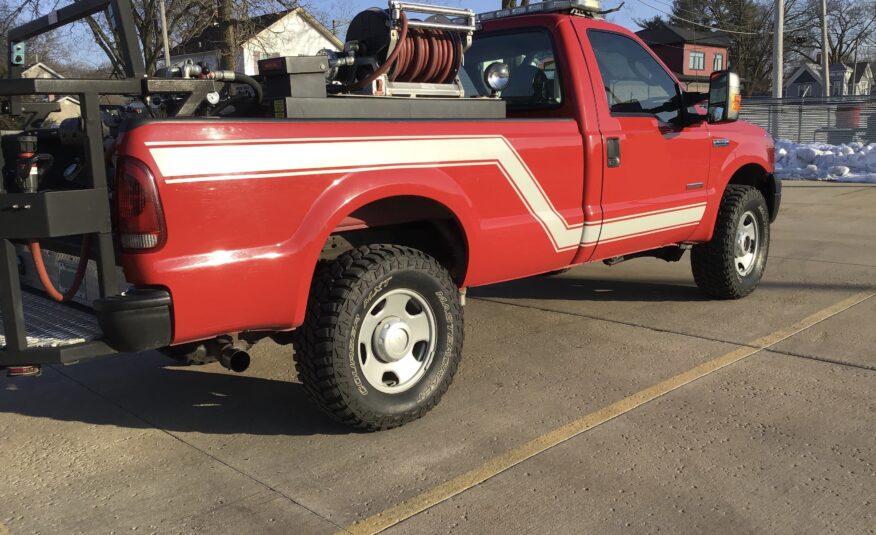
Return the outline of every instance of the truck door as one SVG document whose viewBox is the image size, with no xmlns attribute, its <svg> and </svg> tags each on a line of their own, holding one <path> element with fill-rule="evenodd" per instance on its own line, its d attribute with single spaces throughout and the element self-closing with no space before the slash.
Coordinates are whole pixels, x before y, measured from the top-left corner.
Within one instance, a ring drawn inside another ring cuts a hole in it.
<svg viewBox="0 0 876 535">
<path fill-rule="evenodd" d="M 687 126 L 681 124 L 680 91 L 677 83 L 654 56 L 636 40 L 625 34 L 581 25 L 578 30 L 594 90 L 603 145 L 602 223 L 598 229 L 589 229 L 584 241 L 597 240 L 593 259 L 607 258 L 658 247 L 690 238 L 705 211 L 709 167 L 710 139 L 705 123 Z"/>
</svg>

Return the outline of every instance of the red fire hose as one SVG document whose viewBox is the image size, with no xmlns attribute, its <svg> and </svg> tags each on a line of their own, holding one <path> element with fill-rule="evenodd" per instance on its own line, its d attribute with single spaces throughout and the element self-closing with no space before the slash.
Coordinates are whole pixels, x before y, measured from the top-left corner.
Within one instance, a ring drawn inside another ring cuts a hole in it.
<svg viewBox="0 0 876 535">
<path fill-rule="evenodd" d="M 399 45 L 406 41 L 408 33 L 407 16 L 401 12 L 401 29 L 398 43 L 382 65 L 369 76 L 353 85 L 352 90 L 361 89 L 371 84 L 376 79 L 387 72 L 399 56 L 401 49 Z"/>
<path fill-rule="evenodd" d="M 44 262 L 40 245 L 38 241 L 34 240 L 30 240 L 28 244 L 39 279 L 43 287 L 49 296 L 56 301 L 61 302 L 70 300 L 78 291 L 85 277 L 87 266 L 91 240 L 90 235 L 85 235 L 82 239 L 79 261 L 73 283 L 67 291 L 63 294 L 55 288 L 47 272 Z"/>
<path fill-rule="evenodd" d="M 463 49 L 461 39 L 452 32 L 442 30 L 418 28 L 409 29 L 406 15 L 402 13 L 400 18 L 401 24 L 399 39 L 395 47 L 380 67 L 367 77 L 354 84 L 351 89 L 356 90 L 366 87 L 379 77 L 392 70 L 389 80 L 401 82 L 426 83 L 450 83 L 460 68 L 463 55 Z"/>
</svg>

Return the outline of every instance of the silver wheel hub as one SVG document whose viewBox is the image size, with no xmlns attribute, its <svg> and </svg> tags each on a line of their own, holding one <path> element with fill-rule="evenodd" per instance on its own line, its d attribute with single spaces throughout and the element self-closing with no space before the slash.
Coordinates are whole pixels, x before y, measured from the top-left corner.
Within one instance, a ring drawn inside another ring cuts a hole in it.
<svg viewBox="0 0 876 535">
<path fill-rule="evenodd" d="M 437 324 L 433 313 L 425 298 L 415 291 L 407 289 L 395 289 L 381 296 L 370 305 L 361 323 L 357 340 L 358 344 L 357 356 L 362 373 L 369 385 L 382 392 L 393 394 L 405 391 L 417 384 L 423 377 L 430 366 L 434 356 L 437 337 Z"/>
<path fill-rule="evenodd" d="M 748 211 L 741 216 L 737 230 L 735 242 L 735 254 L 734 265 L 738 274 L 744 277 L 750 274 L 755 267 L 760 245 L 759 240 L 759 228 L 757 220 L 755 216 L 752 212 Z"/>
<path fill-rule="evenodd" d="M 395 317 L 389 317 L 379 323 L 373 334 L 373 345 L 375 352 L 379 358 L 385 362 L 396 362 L 402 359 L 407 353 L 412 339 L 409 326 L 402 319 Z"/>
</svg>

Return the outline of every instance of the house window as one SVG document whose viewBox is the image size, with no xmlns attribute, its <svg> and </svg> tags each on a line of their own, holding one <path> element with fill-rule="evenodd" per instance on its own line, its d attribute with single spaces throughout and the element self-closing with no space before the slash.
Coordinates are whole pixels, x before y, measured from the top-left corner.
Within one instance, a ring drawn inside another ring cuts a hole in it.
<svg viewBox="0 0 876 535">
<path fill-rule="evenodd" d="M 702 52 L 690 52 L 689 59 L 689 69 L 694 70 L 704 70 L 705 60 L 705 54 Z"/>
<path fill-rule="evenodd" d="M 805 83 L 803 84 L 799 84 L 797 89 L 798 97 L 807 97 L 812 96 L 812 83 Z"/>
<path fill-rule="evenodd" d="M 713 71 L 719 71 L 723 70 L 724 66 L 723 55 L 719 53 L 714 54 L 713 67 Z"/>
</svg>

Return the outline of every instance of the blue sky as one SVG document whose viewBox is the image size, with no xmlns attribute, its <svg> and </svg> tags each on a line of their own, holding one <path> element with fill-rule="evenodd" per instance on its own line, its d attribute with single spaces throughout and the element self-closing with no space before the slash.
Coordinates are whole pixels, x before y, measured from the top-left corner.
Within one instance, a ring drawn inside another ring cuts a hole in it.
<svg viewBox="0 0 876 535">
<path fill-rule="evenodd" d="M 625 5 L 620 11 L 609 15 L 608 20 L 635 30 L 639 29 L 631 19 L 635 18 L 647 18 L 660 13 L 656 10 L 647 6 L 638 0 L 625 0 Z M 72 59 L 95 65 L 106 62 L 104 54 L 84 31 L 77 33 L 77 50 L 75 55 Z M 331 11 L 338 11 L 338 17 L 350 16 L 362 10 L 375 6 L 384 7 L 388 4 L 385 0 L 329 0 L 326 4 L 337 6 Z M 469 8 L 479 13 L 499 9 L 501 5 L 501 0 L 417 0 L 426 3 L 441 4 Z M 648 4 L 653 5 L 665 11 L 670 11 L 671 0 L 647 0 Z M 604 8 L 608 9 L 618 5 L 621 0 L 602 0 Z M 319 5 L 320 1 L 313 4 Z M 328 6 L 322 8 L 328 10 Z"/>
<path fill-rule="evenodd" d="M 635 30 L 640 29 L 632 22 L 632 18 L 647 18 L 660 13 L 656 10 L 645 5 L 637 0 L 625 0 L 625 4 L 621 11 L 608 16 L 611 21 Z M 502 0 L 420 0 L 427 3 L 441 4 L 469 8 L 477 12 L 482 12 L 500 9 Z M 370 0 L 353 0 L 349 3 L 353 6 L 352 12 L 356 12 L 375 6 L 385 7 L 385 2 Z M 649 0 L 648 3 L 666 11 L 670 11 L 671 0 Z M 621 0 L 602 0 L 604 8 L 612 8 L 619 4 Z"/>
</svg>

